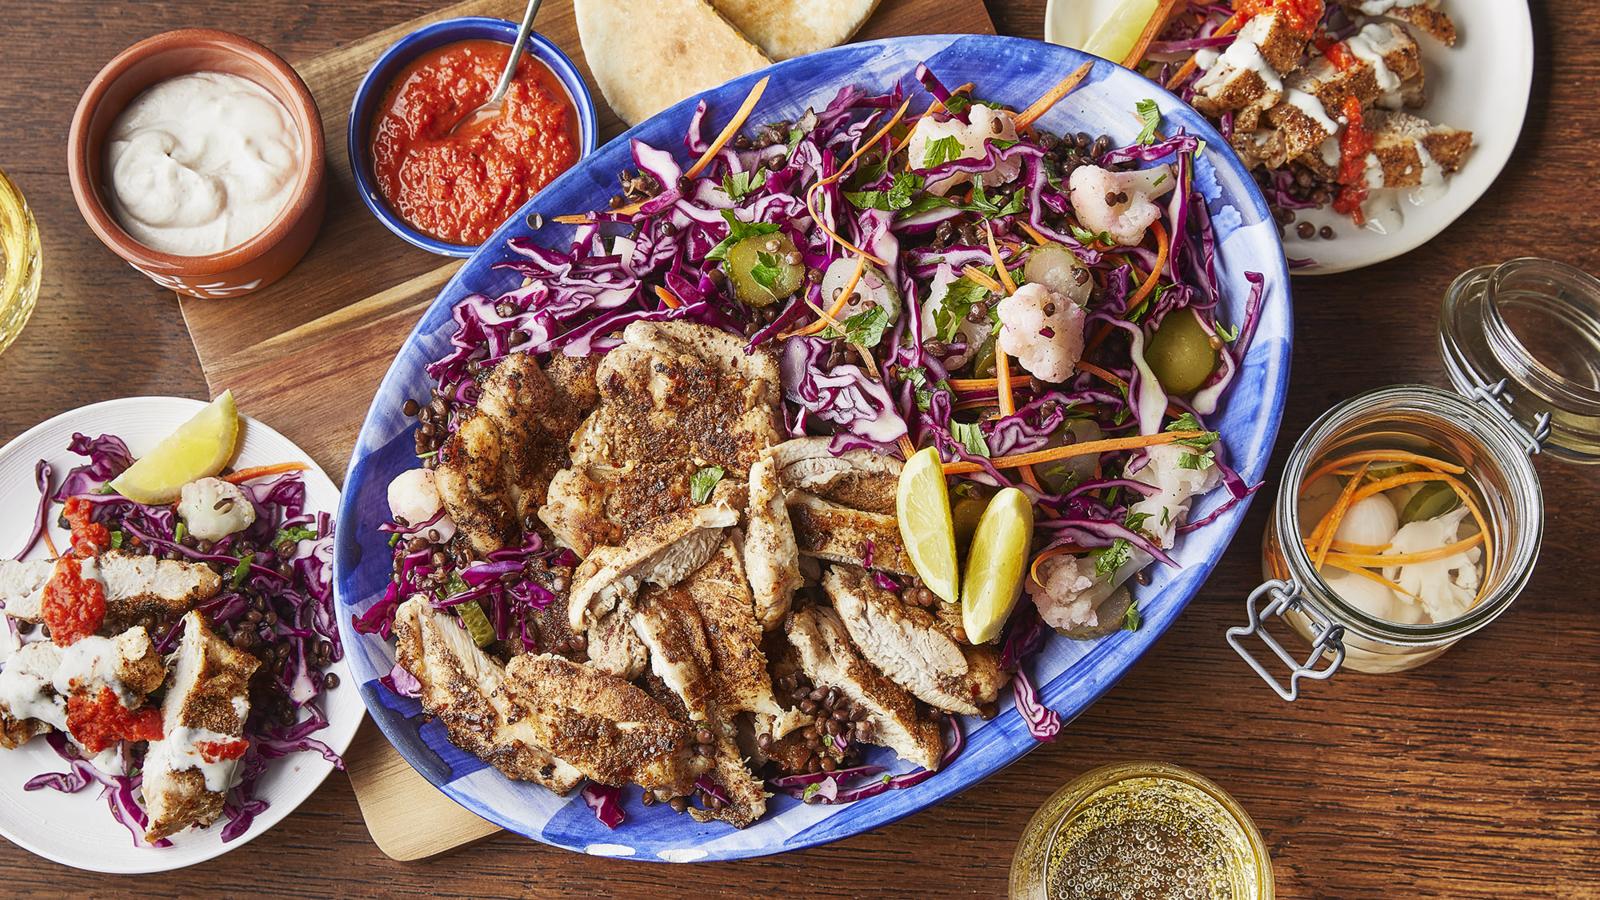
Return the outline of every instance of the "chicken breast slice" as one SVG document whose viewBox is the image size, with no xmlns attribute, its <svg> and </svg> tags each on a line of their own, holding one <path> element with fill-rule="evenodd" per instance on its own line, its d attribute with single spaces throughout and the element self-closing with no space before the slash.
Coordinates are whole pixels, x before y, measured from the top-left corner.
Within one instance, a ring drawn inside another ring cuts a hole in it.
<svg viewBox="0 0 1600 900">
<path fill-rule="evenodd" d="M 913 695 L 890 680 L 860 656 L 837 613 L 826 607 L 814 606 L 792 611 L 786 626 L 786 636 L 798 655 L 802 669 L 812 684 L 821 687 L 836 687 L 856 705 L 869 710 L 869 719 L 874 729 L 873 742 L 890 748 L 902 758 L 928 769 L 938 769 L 943 752 L 943 736 L 938 722 L 919 716 Z"/>
<path fill-rule="evenodd" d="M 743 545 L 743 555 L 755 619 L 763 630 L 772 630 L 778 627 L 789 610 L 794 592 L 805 584 L 799 569 L 799 550 L 786 502 L 786 489 L 782 482 L 777 461 L 768 452 L 752 466 L 749 478 L 749 496 Z"/>
<path fill-rule="evenodd" d="M 95 697 L 105 688 L 110 688 L 124 707 L 137 710 L 163 684 L 166 674 L 163 658 L 156 650 L 145 628 L 133 627 L 113 637 L 86 636 L 65 649 L 47 641 L 26 644 L 12 654 L 0 672 L 0 747 L 15 748 L 34 736 L 54 730 L 66 731 L 66 702 L 74 693 Z"/>
<path fill-rule="evenodd" d="M 99 579 L 105 591 L 107 610 L 100 634 L 117 634 L 137 624 L 159 625 L 171 622 L 197 604 L 215 596 L 221 589 L 221 577 L 206 564 L 160 559 L 154 556 L 112 551 L 81 562 L 82 575 Z M 6 616 L 35 625 L 43 621 L 43 589 L 54 573 L 55 561 L 39 560 L 0 560 L 0 597 Z"/>
<path fill-rule="evenodd" d="M 787 503 L 798 546 L 802 554 L 833 562 L 862 565 L 870 559 L 871 567 L 901 575 L 915 575 L 915 570 L 903 545 L 896 516 L 850 509 L 801 491 L 788 494 Z"/>
<path fill-rule="evenodd" d="M 898 596 L 879 587 L 863 569 L 851 566 L 834 566 L 824 575 L 822 583 L 852 640 L 865 659 L 925 703 L 940 710 L 977 716 L 994 703 L 1008 676 L 1000 667 L 998 650 L 987 646 L 968 646 L 957 642 L 940 620 L 926 610 L 903 603 Z"/>
<path fill-rule="evenodd" d="M 163 737 L 149 744 L 144 764 L 142 790 L 149 821 L 144 839 L 153 842 L 193 826 L 210 825 L 221 814 L 225 795 L 236 781 L 238 758 L 207 762 L 202 744 L 241 741 L 249 711 L 249 680 L 260 664 L 258 659 L 216 636 L 198 610 L 184 616 L 184 628 L 162 707 Z"/>
<path fill-rule="evenodd" d="M 581 420 L 583 414 L 574 406 L 571 393 L 559 391 L 530 354 L 514 353 L 500 361 L 485 380 L 475 408 L 441 447 L 435 471 L 436 486 L 452 520 L 480 554 L 518 543 L 524 522 L 545 503 L 550 480 L 567 464 L 566 442 Z"/>
<path fill-rule="evenodd" d="M 836 455 L 830 449 L 831 439 L 824 437 L 794 438 L 772 448 L 769 454 L 779 468 L 781 480 L 785 487 L 810 493 L 845 507 L 888 515 L 895 515 L 897 486 L 903 463 L 896 458 L 862 449 L 852 450 Z"/>
<path fill-rule="evenodd" d="M 633 684 L 557 656 L 524 654 L 508 664 L 506 685 L 509 696 L 528 713 L 529 720 L 540 744 L 572 764 L 587 777 L 604 785 L 621 786 L 634 783 L 651 790 L 664 789 L 677 796 L 692 793 L 695 779 L 705 771 L 707 762 L 693 754 L 694 735 L 690 726 L 671 717 L 668 711 Z"/>
<path fill-rule="evenodd" d="M 452 614 L 434 608 L 425 597 L 419 595 L 406 601 L 395 611 L 396 661 L 420 682 L 422 709 L 442 722 L 453 743 L 487 762 L 511 779 L 536 782 L 561 795 L 572 791 L 583 779 L 582 774 L 539 744 L 524 710 L 510 700 L 505 689 L 505 672 L 499 663 L 479 648 Z"/>
</svg>

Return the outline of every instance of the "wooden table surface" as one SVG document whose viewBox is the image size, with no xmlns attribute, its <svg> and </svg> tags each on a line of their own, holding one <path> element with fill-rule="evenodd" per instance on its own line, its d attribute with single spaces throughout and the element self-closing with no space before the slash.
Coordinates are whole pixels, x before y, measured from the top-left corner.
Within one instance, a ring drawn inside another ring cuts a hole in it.
<svg viewBox="0 0 1600 900">
<path fill-rule="evenodd" d="M 560 896 L 951 895 L 1002 896 L 1013 844 L 1033 809 L 1057 786 L 1097 764 L 1134 758 L 1169 760 L 1208 775 L 1236 796 L 1266 835 L 1281 897 L 1600 897 L 1600 582 L 1590 568 L 1600 557 L 1600 471 L 1540 462 L 1548 507 L 1542 563 L 1518 604 L 1493 626 L 1420 671 L 1392 676 L 1343 675 L 1291 706 L 1279 702 L 1223 643 L 1223 629 L 1241 620 L 1243 595 L 1259 580 L 1258 542 L 1269 503 L 1257 502 L 1235 545 L 1177 626 L 1100 702 L 1049 744 L 952 802 L 866 836 L 769 860 L 674 868 L 577 856 L 505 834 L 445 858 L 405 865 L 387 860 L 367 838 L 347 778 L 335 774 L 294 816 L 232 853 L 173 878 L 109 878 L 54 866 L 0 841 L 0 891 L 74 895 L 203 894 Z M 307 58 L 428 10 L 430 0 L 311 4 L 283 0 L 49 4 L 0 0 L 0 166 L 19 184 L 36 210 L 44 241 L 44 287 L 32 324 L 1 360 L 0 441 L 54 414 L 89 402 L 143 393 L 205 397 L 205 386 L 173 297 L 123 265 L 96 241 L 74 208 L 65 173 L 65 135 L 78 94 L 105 59 L 147 34 L 188 24 L 222 27 L 257 38 L 290 59 Z M 1533 0 L 1537 55 L 1533 103 L 1515 161 L 1478 206 L 1432 243 L 1398 260 L 1341 277 L 1297 280 L 1294 378 L 1277 461 L 1316 414 L 1352 393 L 1398 381 L 1444 384 L 1435 343 L 1437 305 L 1452 277 L 1467 267 L 1519 255 L 1546 255 L 1600 272 L 1600 236 L 1592 136 L 1599 131 L 1600 25 L 1581 3 Z M 1000 32 L 1035 37 L 1042 33 L 1043 0 L 989 1 Z"/>
</svg>

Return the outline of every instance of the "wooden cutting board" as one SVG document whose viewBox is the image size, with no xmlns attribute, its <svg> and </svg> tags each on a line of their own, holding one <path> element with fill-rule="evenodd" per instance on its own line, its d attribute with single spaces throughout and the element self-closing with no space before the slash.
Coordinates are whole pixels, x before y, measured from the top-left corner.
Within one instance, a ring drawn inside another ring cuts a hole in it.
<svg viewBox="0 0 1600 900">
<path fill-rule="evenodd" d="M 200 300 L 180 296 L 180 305 L 211 393 L 231 387 L 241 407 L 294 440 L 341 483 L 361 422 L 380 381 L 409 330 L 461 264 L 410 247 L 387 230 L 363 205 L 356 191 L 346 151 L 346 127 L 356 88 L 378 56 L 398 39 L 429 22 L 470 14 L 519 19 L 523 0 L 466 0 L 296 65 L 321 108 L 326 145 L 329 199 L 326 221 L 315 244 L 295 270 L 274 285 L 238 300 Z M 499 829 L 449 800 L 411 769 L 369 720 L 345 755 L 349 774 L 369 831 L 381 850 L 396 860 L 420 860 L 491 835 Z M 856 39 L 931 33 L 994 33 L 984 5 L 977 0 L 884 0 Z M 539 13 L 538 28 L 573 59 L 592 88 L 595 84 L 580 48 L 571 0 L 549 0 Z M 625 130 L 595 88 L 602 142 Z"/>
</svg>

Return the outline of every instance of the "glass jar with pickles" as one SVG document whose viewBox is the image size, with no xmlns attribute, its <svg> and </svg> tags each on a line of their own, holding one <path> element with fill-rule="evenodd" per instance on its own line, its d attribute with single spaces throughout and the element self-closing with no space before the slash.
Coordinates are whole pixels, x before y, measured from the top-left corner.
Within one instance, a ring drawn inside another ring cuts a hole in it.
<svg viewBox="0 0 1600 900">
<path fill-rule="evenodd" d="M 1528 583 L 1541 545 L 1544 509 L 1539 479 L 1529 457 L 1542 451 L 1567 461 L 1600 462 L 1600 282 L 1571 267 L 1545 260 L 1521 259 L 1464 273 L 1446 295 L 1439 336 L 1446 366 L 1459 393 L 1421 385 L 1393 386 L 1357 396 L 1329 410 L 1306 431 L 1290 454 L 1264 540 L 1264 583 L 1247 600 L 1248 625 L 1228 630 L 1229 643 L 1286 701 L 1297 698 L 1301 679 L 1327 679 L 1343 667 L 1370 673 L 1400 672 L 1424 664 L 1502 615 Z M 1299 661 L 1264 628 L 1276 616 L 1311 644 L 1311 654 Z M 1286 684 L 1255 657 L 1244 639 L 1254 636 L 1290 670 Z"/>
</svg>

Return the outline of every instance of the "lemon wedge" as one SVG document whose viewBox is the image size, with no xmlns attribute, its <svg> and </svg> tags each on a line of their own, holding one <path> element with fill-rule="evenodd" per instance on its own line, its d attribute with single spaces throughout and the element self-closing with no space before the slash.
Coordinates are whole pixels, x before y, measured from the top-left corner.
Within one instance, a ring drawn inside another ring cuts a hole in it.
<svg viewBox="0 0 1600 900">
<path fill-rule="evenodd" d="M 239 429 L 239 418 L 231 391 L 226 391 L 161 441 L 154 449 L 140 458 L 110 483 L 111 488 L 131 500 L 146 504 L 163 504 L 175 501 L 184 485 L 199 478 L 214 475 L 221 471 L 233 457 Z"/>
<path fill-rule="evenodd" d="M 1016 488 L 1006 488 L 997 493 L 986 508 L 974 534 L 968 557 L 961 597 L 963 624 L 968 640 L 975 644 L 985 643 L 997 637 L 1010 614 L 1021 592 L 1033 532 L 1033 508 L 1026 495 Z"/>
<path fill-rule="evenodd" d="M 900 532 L 910 560 L 926 587 L 945 602 L 956 603 L 959 597 L 959 573 L 950 503 L 941 459 L 936 448 L 929 447 L 913 454 L 902 469 L 897 486 L 897 515 Z"/>
<path fill-rule="evenodd" d="M 1158 0 L 1125 0 L 1104 20 L 1081 49 L 1119 64 L 1131 52 L 1158 7 Z"/>
</svg>

